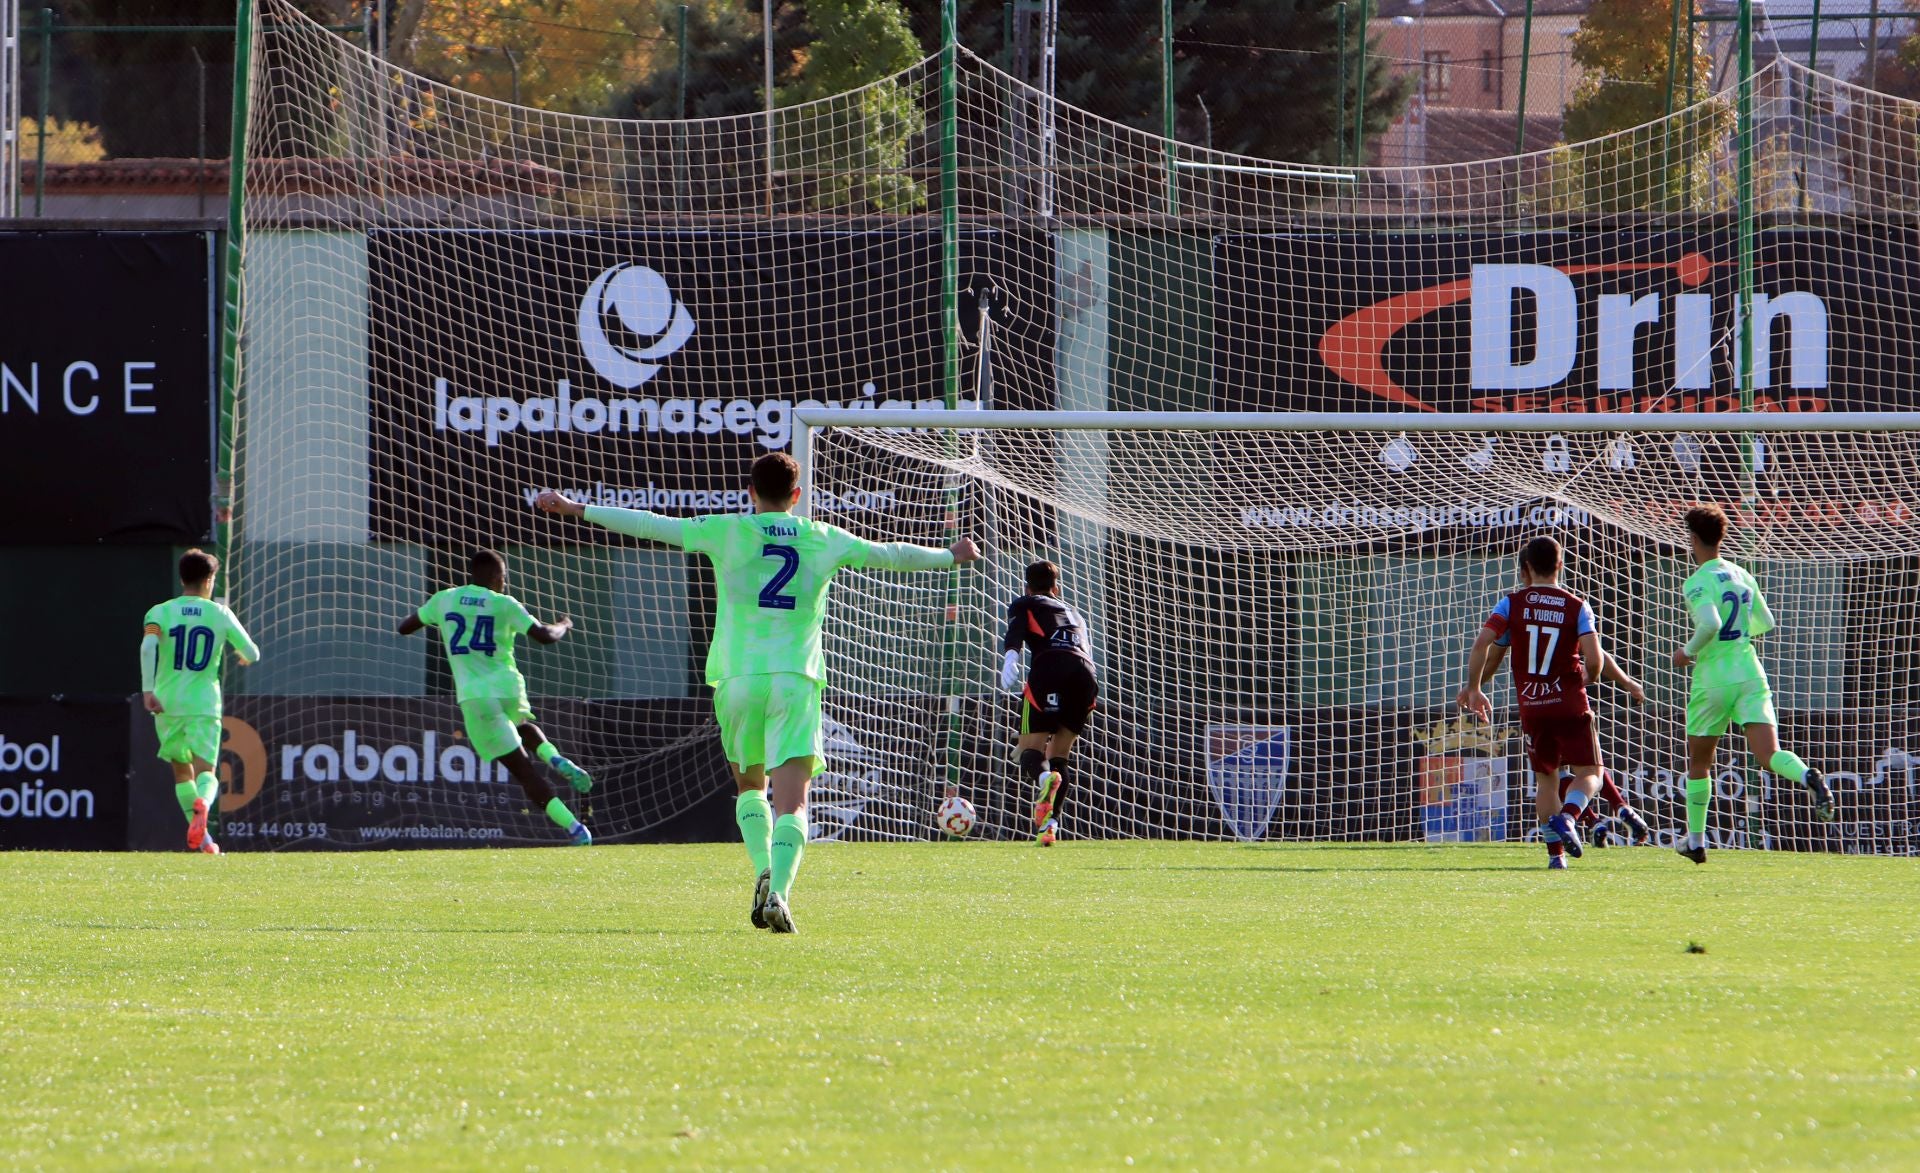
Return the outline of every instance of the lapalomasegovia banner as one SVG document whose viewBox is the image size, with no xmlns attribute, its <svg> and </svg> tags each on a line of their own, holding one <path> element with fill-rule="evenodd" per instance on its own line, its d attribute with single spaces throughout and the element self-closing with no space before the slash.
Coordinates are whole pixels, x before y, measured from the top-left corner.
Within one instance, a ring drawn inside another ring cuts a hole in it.
<svg viewBox="0 0 1920 1173">
<path fill-rule="evenodd" d="M 0 543 L 49 545 L 112 542 L 188 543 L 208 538 L 213 523 L 213 234 L 208 232 L 38 231 L 0 233 L 0 494 L 19 504 L 0 531 Z"/>
<path fill-rule="evenodd" d="M 380 230 L 369 237 L 372 526 L 377 538 L 413 541 L 550 537 L 551 529 L 530 527 L 527 506 L 539 490 L 553 488 L 586 502 L 686 514 L 745 509 L 744 468 L 753 457 L 790 446 L 797 405 L 943 408 L 938 234 L 923 232 L 710 232 L 607 233 Z M 1005 270 L 1011 250 L 1045 253 L 1044 241 L 983 232 L 964 241 L 968 269 Z M 873 490 L 816 501 L 821 514 L 889 507 L 884 484 Z M 1045 325 L 1002 335 L 1050 352 Z"/>
<path fill-rule="evenodd" d="M 1226 235 L 1215 240 L 1215 404 L 1230 410 L 1382 410 L 1579 413 L 1737 410 L 1734 237 L 1728 231 L 1609 230 L 1530 233 Z M 1756 404 L 1765 411 L 1911 410 L 1920 405 L 1920 350 L 1889 333 L 1888 321 L 1909 320 L 1920 307 L 1920 261 L 1912 234 L 1891 227 L 1854 226 L 1841 230 L 1793 229 L 1764 232 L 1758 239 L 1754 311 Z"/>
</svg>

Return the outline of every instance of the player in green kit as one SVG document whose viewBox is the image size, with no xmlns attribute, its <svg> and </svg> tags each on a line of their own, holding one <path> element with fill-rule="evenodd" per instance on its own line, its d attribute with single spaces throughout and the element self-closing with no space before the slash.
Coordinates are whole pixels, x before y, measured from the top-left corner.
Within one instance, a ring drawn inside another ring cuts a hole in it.
<svg viewBox="0 0 1920 1173">
<path fill-rule="evenodd" d="M 1694 624 L 1690 640 L 1673 654 L 1676 667 L 1694 667 L 1686 717 L 1689 766 L 1686 797 L 1688 834 L 1678 853 L 1698 864 L 1706 862 L 1706 823 L 1711 794 L 1712 769 L 1719 741 L 1731 723 L 1742 726 L 1755 761 L 1763 768 L 1805 788 L 1814 798 L 1816 817 L 1826 822 L 1835 818 L 1834 794 L 1822 774 L 1780 746 L 1768 679 L 1751 642 L 1774 628 L 1774 620 L 1757 582 L 1745 569 L 1719 556 L 1727 527 L 1727 516 L 1717 504 L 1690 509 L 1685 516 L 1696 571 L 1682 585 L 1686 608 Z"/>
<path fill-rule="evenodd" d="M 211 599 L 219 559 L 194 548 L 182 555 L 178 567 L 184 594 L 153 607 L 146 613 L 140 651 L 143 705 L 154 717 L 160 745 L 158 756 L 173 767 L 177 799 L 188 822 L 187 848 L 216 856 L 221 850 L 207 832 L 207 819 L 219 790 L 215 770 L 222 738 L 222 697 L 219 678 L 226 648 L 231 647 L 243 665 L 259 661 L 260 651 L 226 604 Z"/>
<path fill-rule="evenodd" d="M 824 606 L 833 577 L 843 567 L 907 571 L 945 569 L 980 557 L 973 541 L 964 538 L 945 550 L 906 543 L 875 543 L 791 512 L 800 500 L 799 465 L 783 452 L 757 458 L 750 473 L 755 513 L 672 518 L 645 511 L 577 504 L 550 490 L 536 498 L 539 510 L 575 517 L 617 532 L 705 554 L 715 567 L 718 618 L 706 665 L 724 749 L 738 781 L 737 817 L 756 880 L 751 922 L 781 934 L 795 931 L 789 903 L 807 835 L 806 798 L 811 778 L 825 768 L 821 719 L 825 666 L 821 643 Z"/>
<path fill-rule="evenodd" d="M 571 630 L 571 621 L 564 617 L 555 624 L 539 624 L 518 600 L 505 593 L 506 569 L 502 555 L 483 549 L 469 556 L 469 584 L 436 592 L 418 612 L 403 619 L 396 630 L 404 637 L 427 626 L 437 628 L 442 636 L 469 740 L 479 758 L 501 763 L 520 785 L 527 798 L 581 847 L 593 840 L 587 828 L 539 776 L 528 752 L 546 762 L 578 792 L 585 793 L 592 787 L 589 774 L 562 756 L 533 721 L 524 680 L 514 661 L 514 640 L 523 633 L 543 644 L 555 644 Z"/>
</svg>

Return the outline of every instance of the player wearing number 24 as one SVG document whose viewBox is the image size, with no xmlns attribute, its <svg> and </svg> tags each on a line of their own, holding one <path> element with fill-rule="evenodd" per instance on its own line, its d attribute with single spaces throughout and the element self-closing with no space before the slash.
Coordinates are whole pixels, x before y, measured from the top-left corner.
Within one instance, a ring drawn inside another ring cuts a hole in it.
<svg viewBox="0 0 1920 1173">
<path fill-rule="evenodd" d="M 207 822 L 219 789 L 214 771 L 221 743 L 223 704 L 219 680 L 226 647 L 232 647 L 242 665 L 258 661 L 261 652 L 229 608 L 211 597 L 220 562 L 214 556 L 193 548 L 178 563 L 184 593 L 147 611 L 140 653 L 143 705 L 154 717 L 160 746 L 158 756 L 172 766 L 177 799 L 188 822 L 187 848 L 216 856 L 221 851 L 207 831 Z"/>
<path fill-rule="evenodd" d="M 789 901 L 807 836 L 806 801 L 811 779 L 823 770 L 822 691 L 827 680 L 821 642 L 824 606 L 832 579 L 842 568 L 923 572 L 975 561 L 981 554 L 971 539 L 963 538 L 947 548 L 867 541 L 835 526 L 794 515 L 801 500 L 798 464 L 784 453 L 769 453 L 755 460 L 749 478 L 755 513 L 674 518 L 640 510 L 580 505 L 549 489 L 535 499 L 538 510 L 581 519 L 616 532 L 704 554 L 714 565 L 717 598 L 716 625 L 706 665 L 723 747 L 737 781 L 736 817 L 756 880 L 751 923 L 783 934 L 795 931 Z"/>
</svg>

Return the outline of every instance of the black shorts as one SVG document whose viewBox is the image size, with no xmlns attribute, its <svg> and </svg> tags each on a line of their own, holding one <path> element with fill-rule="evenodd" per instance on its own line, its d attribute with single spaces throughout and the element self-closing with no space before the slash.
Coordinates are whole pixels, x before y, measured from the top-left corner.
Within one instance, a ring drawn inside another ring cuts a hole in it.
<svg viewBox="0 0 1920 1173">
<path fill-rule="evenodd" d="M 1064 728 L 1078 735 L 1083 732 L 1097 701 L 1098 689 L 1091 664 L 1081 656 L 1069 654 L 1049 654 L 1036 659 L 1030 669 L 1026 687 L 1021 733 L 1052 733 Z"/>
</svg>

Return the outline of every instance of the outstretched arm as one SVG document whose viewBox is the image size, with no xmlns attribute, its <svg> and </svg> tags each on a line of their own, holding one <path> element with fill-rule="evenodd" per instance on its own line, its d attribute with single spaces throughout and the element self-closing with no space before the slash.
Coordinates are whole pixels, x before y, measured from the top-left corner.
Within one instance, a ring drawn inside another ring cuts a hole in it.
<svg viewBox="0 0 1920 1173">
<path fill-rule="evenodd" d="M 963 537 L 948 548 L 925 547 L 911 543 L 862 543 L 865 568 L 906 572 L 949 568 L 978 560 L 982 555 L 972 539 Z"/>
<path fill-rule="evenodd" d="M 1496 637 L 1492 631 L 1483 627 L 1478 634 L 1470 651 L 1465 685 L 1456 696 L 1456 704 L 1464 711 L 1490 723 L 1491 719 L 1491 709 L 1490 702 L 1481 690 L 1483 663 L 1488 656 L 1488 649 L 1496 646 Z"/>
<path fill-rule="evenodd" d="M 1603 652 L 1604 661 L 1600 674 L 1602 679 L 1610 680 L 1620 685 L 1630 696 L 1635 703 L 1643 703 L 1647 697 L 1644 688 L 1640 683 L 1624 670 L 1617 659 Z"/>
<path fill-rule="evenodd" d="M 580 519 L 621 534 L 683 547 L 686 543 L 687 519 L 669 517 L 647 511 L 603 506 L 587 506 L 570 500 L 554 490 L 545 490 L 535 499 L 535 507 L 542 511 Z"/>
</svg>

